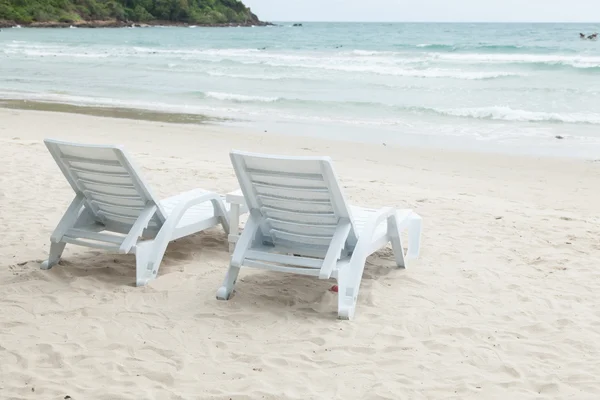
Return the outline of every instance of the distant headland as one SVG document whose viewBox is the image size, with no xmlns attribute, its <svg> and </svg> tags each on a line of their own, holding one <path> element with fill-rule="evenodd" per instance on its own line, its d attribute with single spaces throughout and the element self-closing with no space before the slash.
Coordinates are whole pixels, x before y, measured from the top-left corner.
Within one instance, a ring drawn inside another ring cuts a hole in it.
<svg viewBox="0 0 600 400">
<path fill-rule="evenodd" d="M 67 28 L 71 27 L 90 28 L 103 28 L 163 26 L 202 26 L 219 27 L 242 26 L 265 26 L 274 24 L 261 21 L 251 10 L 238 0 L 82 0 L 66 0 L 59 2 L 48 2 L 44 0 L 8 0 L 0 3 L 0 28 L 7 28 L 16 26 L 46 28 Z"/>
</svg>

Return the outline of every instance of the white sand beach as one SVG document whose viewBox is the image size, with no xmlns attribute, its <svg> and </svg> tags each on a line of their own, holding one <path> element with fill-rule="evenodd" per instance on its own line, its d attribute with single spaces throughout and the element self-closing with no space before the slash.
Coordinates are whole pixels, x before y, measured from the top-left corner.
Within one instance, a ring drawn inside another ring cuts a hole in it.
<svg viewBox="0 0 600 400">
<path fill-rule="evenodd" d="M 217 126 L 180 125 L 64 114 L 0 109 L 0 399 L 207 399 L 598 399 L 600 390 L 600 161 L 532 158 L 340 142 L 265 133 L 244 132 Z M 415 209 L 424 219 L 422 254 L 405 269 L 396 269 L 390 248 L 368 258 L 354 321 L 336 320 L 336 294 L 328 290 L 335 281 L 243 269 L 233 298 L 225 303 L 214 298 L 229 265 L 226 234 L 218 228 L 170 244 L 157 279 L 145 287 L 135 287 L 134 255 L 119 255 L 68 245 L 60 265 L 47 272 L 38 268 L 48 254 L 50 234 L 72 199 L 72 191 L 42 142 L 45 137 L 90 143 L 123 144 L 141 167 L 146 179 L 161 197 L 198 187 L 225 193 L 238 188 L 228 154 L 230 149 L 293 155 L 328 155 L 333 158 L 347 196 L 353 203 L 370 207 L 391 206 Z"/>
</svg>

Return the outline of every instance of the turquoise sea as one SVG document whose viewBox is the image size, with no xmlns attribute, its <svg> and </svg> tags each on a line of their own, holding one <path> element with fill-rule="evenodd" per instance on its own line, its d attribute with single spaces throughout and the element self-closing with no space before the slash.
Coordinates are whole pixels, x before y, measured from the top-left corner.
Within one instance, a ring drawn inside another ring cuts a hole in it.
<svg viewBox="0 0 600 400">
<path fill-rule="evenodd" d="M 600 41 L 580 40 L 579 34 L 600 31 L 600 24 L 504 24 L 304 23 L 300 29 L 286 22 L 277 27 L 235 28 L 27 29 L 5 29 L 0 32 L 0 98 L 41 100 L 71 104 L 135 108 L 201 114 L 232 119 L 227 123 L 283 134 L 295 134 L 387 143 L 505 151 L 513 153 L 546 154 L 600 158 Z"/>
</svg>

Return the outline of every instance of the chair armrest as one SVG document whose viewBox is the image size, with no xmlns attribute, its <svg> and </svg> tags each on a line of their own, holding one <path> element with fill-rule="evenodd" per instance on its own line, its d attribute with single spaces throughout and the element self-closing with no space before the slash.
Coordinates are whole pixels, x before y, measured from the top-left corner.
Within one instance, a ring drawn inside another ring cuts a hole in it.
<svg viewBox="0 0 600 400">
<path fill-rule="evenodd" d="M 245 205 L 246 203 L 245 199 L 241 190 L 242 189 L 237 189 L 237 190 L 227 193 L 225 197 L 226 198 L 226 202 L 232 204 Z"/>
<path fill-rule="evenodd" d="M 177 205 L 168 217 L 159 231 L 155 239 L 156 244 L 155 253 L 164 253 L 165 250 L 177 225 L 187 210 L 194 206 L 208 201 L 212 202 L 216 211 L 217 207 L 226 218 L 225 209 L 222 202 L 222 198 L 216 193 L 197 189 L 186 192 L 179 196 L 179 201 Z M 226 225 L 229 225 L 228 220 Z"/>
<path fill-rule="evenodd" d="M 366 253 L 372 241 L 376 228 L 387 219 L 394 216 L 396 209 L 392 207 L 385 207 L 375 212 L 369 219 L 365 227 L 360 234 L 355 251 L 355 252 Z M 366 258 L 368 255 L 367 253 L 364 257 Z"/>
</svg>

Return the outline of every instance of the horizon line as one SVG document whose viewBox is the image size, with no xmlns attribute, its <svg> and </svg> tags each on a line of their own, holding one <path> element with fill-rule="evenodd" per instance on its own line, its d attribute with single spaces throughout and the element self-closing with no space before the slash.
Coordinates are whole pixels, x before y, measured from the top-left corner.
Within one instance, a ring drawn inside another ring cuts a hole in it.
<svg viewBox="0 0 600 400">
<path fill-rule="evenodd" d="M 347 20 L 342 21 L 314 20 L 270 20 L 266 22 L 279 23 L 277 22 L 284 23 L 425 23 L 448 24 L 467 23 L 478 24 L 600 24 L 600 21 L 369 21 Z"/>
</svg>

